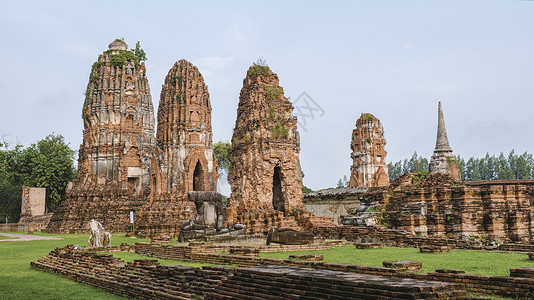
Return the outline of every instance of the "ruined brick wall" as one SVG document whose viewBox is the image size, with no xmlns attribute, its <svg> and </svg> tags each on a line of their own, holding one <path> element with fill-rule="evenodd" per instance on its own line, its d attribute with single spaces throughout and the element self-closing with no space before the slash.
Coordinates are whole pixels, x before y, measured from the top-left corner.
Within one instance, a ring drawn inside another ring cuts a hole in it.
<svg viewBox="0 0 534 300">
<path fill-rule="evenodd" d="M 509 241 L 526 242 L 532 242 L 534 237 L 534 181 L 530 180 L 519 181 L 467 182 L 463 184 L 454 183 L 451 177 L 450 183 L 433 186 L 410 185 L 393 193 L 387 209 L 390 213 L 391 223 L 393 227 L 411 232 L 431 236 L 442 236 L 463 239 L 477 238 L 477 240 L 505 242 Z M 412 211 L 409 206 L 423 207 L 422 211 Z"/>
<path fill-rule="evenodd" d="M 374 115 L 367 113 L 363 113 L 356 123 L 356 129 L 353 129 L 351 147 L 352 151 L 351 156 L 353 163 L 351 167 L 351 175 L 348 187 L 355 187 L 359 186 L 374 187 L 389 186 L 388 167 L 386 161 L 386 153 L 385 148 L 386 142 L 383 127 L 380 121 Z"/>
<path fill-rule="evenodd" d="M 473 182 L 460 182 L 448 174 L 434 173 L 423 175 L 415 173 L 408 173 L 393 182 L 385 192 L 379 194 L 364 190 L 340 194 L 336 193 L 324 194 L 320 197 L 323 201 L 343 203 L 343 199 L 358 199 L 363 203 L 372 203 L 374 208 L 379 203 L 379 216 L 378 223 L 414 236 L 457 239 L 472 243 L 513 242 L 532 243 L 534 239 L 534 180 L 520 180 Z M 312 194 L 305 201 L 313 200 L 316 194 Z M 327 234 L 322 231 L 321 235 Z"/>
<path fill-rule="evenodd" d="M 241 90 L 236 122 L 232 139 L 232 145 L 231 154 L 233 161 L 229 171 L 228 178 L 232 191 L 227 211 L 228 220 L 232 222 L 243 222 L 247 220 L 256 218 L 259 227 L 266 227 L 268 222 L 263 222 L 262 218 L 269 218 L 275 215 L 279 217 L 289 216 L 294 208 L 303 208 L 302 199 L 302 180 L 303 174 L 300 167 L 299 157 L 300 145 L 296 118 L 291 116 L 293 109 L 291 102 L 284 96 L 282 87 L 279 86 L 278 76 L 266 66 L 260 66 L 255 64 L 249 68 Z M 246 212 L 251 212 L 250 218 L 246 216 Z M 267 231 L 267 227 L 259 231 Z"/>
<path fill-rule="evenodd" d="M 19 223 L 31 223 L 36 221 L 35 217 L 41 217 L 45 215 L 46 199 L 46 188 L 42 188 L 30 187 L 22 186 L 22 201 L 20 218 Z M 50 216 L 48 216 L 49 221 Z"/>
<path fill-rule="evenodd" d="M 392 277 L 398 274 L 402 277 L 403 273 L 393 269 L 303 261 L 288 262 L 292 267 L 285 265 L 286 260 L 262 259 L 269 264 L 276 264 L 277 261 L 284 266 L 268 266 L 244 268 L 236 268 L 209 266 L 201 268 L 187 267 L 178 265 L 162 266 L 155 260 L 142 259 L 127 263 L 110 255 L 67 248 L 55 248 L 49 255 L 32 262 L 31 266 L 36 269 L 56 273 L 75 281 L 85 283 L 122 296 L 146 299 L 284 299 L 297 296 L 304 299 L 346 299 L 365 298 L 371 295 L 379 295 L 381 299 L 453 299 L 466 297 L 466 291 L 461 289 L 455 284 L 421 280 L 426 279 L 422 273 L 419 280 L 410 275 L 405 276 L 412 279 L 400 280 Z M 532 280 L 528 280 L 520 285 L 525 291 L 531 291 Z M 222 255 L 240 261 L 251 260 L 247 257 Z M 525 292 L 511 295 L 524 295 Z M 301 268 L 301 266 L 316 268 Z"/>
</svg>

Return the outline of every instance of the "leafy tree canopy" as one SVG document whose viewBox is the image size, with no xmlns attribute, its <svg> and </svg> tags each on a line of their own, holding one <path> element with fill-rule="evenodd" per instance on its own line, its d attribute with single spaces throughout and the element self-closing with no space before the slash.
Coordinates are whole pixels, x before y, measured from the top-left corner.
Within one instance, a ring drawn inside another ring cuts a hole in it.
<svg viewBox="0 0 534 300">
<path fill-rule="evenodd" d="M 476 158 L 472 157 L 466 160 L 459 155 L 456 156 L 456 161 L 459 168 L 461 177 L 464 181 L 487 180 L 503 180 L 526 179 L 534 179 L 534 160 L 533 155 L 526 152 L 517 155 L 513 149 L 506 157 L 502 152 L 497 156 L 491 156 L 487 153 L 485 157 L 481 158 Z M 392 181 L 404 174 L 410 172 L 416 172 L 424 174 L 428 173 L 428 166 L 429 162 L 427 158 L 421 157 L 414 151 L 414 155 L 409 159 L 388 164 L 390 181 Z"/>
<path fill-rule="evenodd" d="M 227 142 L 219 141 L 214 144 L 214 152 L 216 159 L 217 159 L 219 168 L 222 173 L 223 170 L 226 174 L 227 173 L 231 164 L 231 159 L 230 155 L 231 143 Z"/>
<path fill-rule="evenodd" d="M 73 165 L 75 151 L 70 149 L 63 136 L 52 134 L 26 148 L 18 145 L 11 149 L 7 143 L 1 143 L 0 148 L 0 217 L 7 217 L 12 222 L 16 222 L 19 218 L 21 202 L 21 189 L 22 185 L 33 187 L 42 187 L 46 188 L 46 206 L 48 211 L 52 211 L 65 199 L 65 190 L 68 182 L 73 180 L 75 176 L 75 169 Z"/>
</svg>

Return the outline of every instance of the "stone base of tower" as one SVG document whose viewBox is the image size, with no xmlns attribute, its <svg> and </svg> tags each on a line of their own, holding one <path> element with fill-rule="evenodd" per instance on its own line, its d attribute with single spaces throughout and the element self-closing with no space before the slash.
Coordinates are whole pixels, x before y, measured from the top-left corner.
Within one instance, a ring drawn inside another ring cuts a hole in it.
<svg viewBox="0 0 534 300">
<path fill-rule="evenodd" d="M 58 207 L 44 232 L 55 233 L 66 233 L 70 234 L 79 233 L 90 233 L 89 220 L 94 219 L 104 225 L 106 231 L 113 232 L 127 232 L 130 226 L 129 219 L 130 211 L 139 212 L 144 204 L 146 203 L 143 199 L 126 197 L 119 194 L 101 193 L 85 193 L 81 194 L 70 194 L 66 200 Z"/>
<path fill-rule="evenodd" d="M 155 237 L 161 235 L 169 236 L 172 238 L 178 238 L 182 224 L 187 220 L 194 219 L 196 215 L 196 210 L 194 202 L 188 201 L 186 197 L 182 197 L 181 199 L 173 198 L 167 198 L 153 201 L 144 206 L 135 229 L 136 235 L 140 237 Z"/>
<path fill-rule="evenodd" d="M 257 208 L 251 209 L 245 209 L 241 207 L 231 207 L 226 210 L 226 218 L 227 222 L 238 223 L 245 225 L 245 234 L 267 234 L 271 227 L 284 228 L 289 228 L 297 230 L 311 230 L 317 226 L 336 226 L 331 218 L 321 217 L 316 216 L 305 208 L 304 207 L 294 208 L 290 214 L 286 215 L 283 212 L 274 210 L 270 207 Z"/>
</svg>

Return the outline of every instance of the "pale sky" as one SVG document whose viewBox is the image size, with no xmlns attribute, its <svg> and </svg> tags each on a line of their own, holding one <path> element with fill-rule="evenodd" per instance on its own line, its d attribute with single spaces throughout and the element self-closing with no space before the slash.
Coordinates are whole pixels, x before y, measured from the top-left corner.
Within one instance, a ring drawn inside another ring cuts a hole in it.
<svg viewBox="0 0 534 300">
<path fill-rule="evenodd" d="M 335 186 L 339 178 L 350 174 L 350 141 L 356 120 L 362 112 L 372 113 L 382 121 L 387 141 L 388 161 L 397 161 L 411 156 L 415 152 L 429 158 L 435 145 L 437 118 L 437 102 L 442 101 L 449 140 L 455 154 L 478 157 L 503 151 L 534 152 L 534 1 L 477 1 L 471 0 L 449 1 L 201 1 L 10 1 L 0 0 L 0 100 L 1 106 L 0 133 L 27 146 L 53 132 L 63 135 L 73 149 L 78 150 L 82 137 L 81 110 L 91 65 L 115 38 L 124 38 L 131 48 L 139 40 L 147 55 L 146 67 L 155 109 L 165 76 L 176 60 L 187 59 L 199 68 L 208 86 L 213 109 L 212 118 L 214 140 L 229 141 L 235 121 L 239 93 L 248 67 L 261 56 L 278 76 L 286 94 L 293 102 L 305 91 L 320 108 L 313 117 L 306 118 L 305 128 L 299 127 L 301 138 L 301 165 L 305 174 L 304 184 L 315 190 Z M 222 193 L 229 194 L 227 185 L 221 184 Z M 302 108 L 302 100 L 294 105 Z"/>
</svg>

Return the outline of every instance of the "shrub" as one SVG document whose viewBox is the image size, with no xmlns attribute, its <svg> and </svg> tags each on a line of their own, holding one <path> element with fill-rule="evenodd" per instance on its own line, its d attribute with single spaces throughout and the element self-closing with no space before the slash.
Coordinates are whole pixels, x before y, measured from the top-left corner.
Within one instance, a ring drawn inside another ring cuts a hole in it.
<svg viewBox="0 0 534 300">
<path fill-rule="evenodd" d="M 270 100 L 277 99 L 281 97 L 283 93 L 280 87 L 271 86 L 271 85 L 264 84 L 263 86 L 264 88 L 264 95 L 266 98 Z"/>
<path fill-rule="evenodd" d="M 248 69 L 248 75 L 255 77 L 259 75 L 268 76 L 269 74 L 269 67 L 267 66 L 261 66 L 255 63 L 254 63 L 252 67 Z"/>
</svg>

